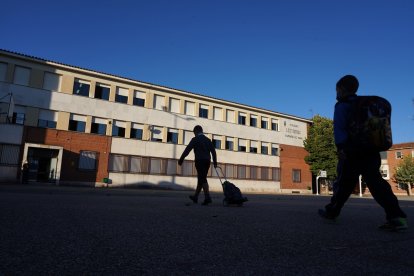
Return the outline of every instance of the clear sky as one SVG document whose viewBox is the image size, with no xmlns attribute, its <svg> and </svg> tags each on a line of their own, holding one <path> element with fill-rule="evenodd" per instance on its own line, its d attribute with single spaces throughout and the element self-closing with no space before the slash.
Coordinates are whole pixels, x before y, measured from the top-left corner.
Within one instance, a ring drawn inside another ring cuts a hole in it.
<svg viewBox="0 0 414 276">
<path fill-rule="evenodd" d="M 360 79 L 359 95 L 376 94 L 387 98 L 393 106 L 392 125 L 395 143 L 414 142 L 414 1 L 410 0 L 161 0 L 79 1 L 5 0 L 1 2 L 0 31 L 0 48 L 72 65 L 232 101 L 306 118 L 318 114 L 332 119 L 335 100 L 335 83 L 344 74 L 353 74 Z"/>
</svg>

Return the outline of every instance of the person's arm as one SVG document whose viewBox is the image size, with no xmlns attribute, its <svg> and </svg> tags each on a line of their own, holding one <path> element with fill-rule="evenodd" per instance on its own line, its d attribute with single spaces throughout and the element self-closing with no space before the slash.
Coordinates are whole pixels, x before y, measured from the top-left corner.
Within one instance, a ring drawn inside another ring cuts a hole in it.
<svg viewBox="0 0 414 276">
<path fill-rule="evenodd" d="M 180 158 L 178 162 L 178 166 L 179 165 L 181 166 L 186 156 L 190 153 L 194 146 L 194 139 L 192 139 L 185 149 Z"/>
<path fill-rule="evenodd" d="M 346 103 L 339 102 L 335 105 L 334 118 L 334 133 L 335 143 L 338 150 L 339 151 L 344 149 L 346 145 L 348 139 L 347 124 L 347 115 L 348 117 Z"/>
<path fill-rule="evenodd" d="M 216 169 L 217 166 L 217 157 L 215 148 L 212 142 L 210 140 L 210 149 L 213 160 L 213 164 Z"/>
</svg>

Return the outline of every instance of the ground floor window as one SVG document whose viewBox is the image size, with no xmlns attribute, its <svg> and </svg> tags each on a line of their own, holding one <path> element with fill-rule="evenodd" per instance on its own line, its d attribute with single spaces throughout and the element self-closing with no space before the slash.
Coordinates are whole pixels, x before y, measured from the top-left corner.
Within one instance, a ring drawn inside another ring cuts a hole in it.
<svg viewBox="0 0 414 276">
<path fill-rule="evenodd" d="M 81 151 L 80 153 L 79 160 L 79 164 L 78 168 L 81 170 L 91 170 L 95 171 L 97 168 L 98 152 L 88 151 Z"/>
</svg>

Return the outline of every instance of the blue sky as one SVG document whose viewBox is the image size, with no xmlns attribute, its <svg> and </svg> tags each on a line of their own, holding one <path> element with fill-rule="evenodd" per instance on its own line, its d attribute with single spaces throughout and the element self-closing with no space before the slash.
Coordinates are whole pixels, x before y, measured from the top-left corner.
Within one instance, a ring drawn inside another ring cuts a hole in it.
<svg viewBox="0 0 414 276">
<path fill-rule="evenodd" d="M 375 94 L 387 98 L 393 106 L 392 129 L 395 143 L 414 142 L 414 1 L 408 0 L 243 0 L 213 0 L 83 1 L 31 1 L 7 0 L 2 2 L 0 22 L 1 39 L 0 48 L 73 65 L 232 101 L 306 118 L 318 114 L 332 119 L 335 100 L 335 83 L 344 74 L 353 74 L 360 79 L 359 95 Z"/>
</svg>

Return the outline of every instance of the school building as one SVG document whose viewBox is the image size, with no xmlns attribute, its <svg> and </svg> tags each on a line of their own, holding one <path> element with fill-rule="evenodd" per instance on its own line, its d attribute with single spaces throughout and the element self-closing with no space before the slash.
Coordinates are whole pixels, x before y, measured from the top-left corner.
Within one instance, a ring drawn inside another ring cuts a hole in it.
<svg viewBox="0 0 414 276">
<path fill-rule="evenodd" d="M 233 182 L 245 192 L 290 193 L 311 193 L 312 177 L 308 166 L 304 160 L 306 153 L 303 143 L 312 120 L 186 91 L 131 79 L 8 51 L 0 49 L 0 181 L 20 181 L 22 164 L 28 163 L 28 182 L 49 182 L 58 185 L 84 185 L 117 187 L 140 186 L 179 189 L 196 188 L 196 174 L 192 152 L 181 167 L 176 164 L 182 152 L 193 136 L 193 127 L 198 124 L 202 126 L 207 136 L 211 138 L 217 150 L 218 162 L 229 181 Z M 210 169 L 209 183 L 212 191 L 221 191 L 221 186 L 214 169 Z"/>
</svg>

